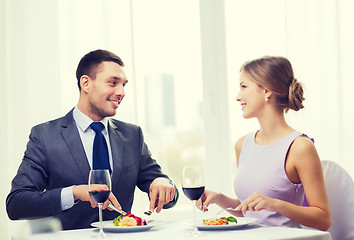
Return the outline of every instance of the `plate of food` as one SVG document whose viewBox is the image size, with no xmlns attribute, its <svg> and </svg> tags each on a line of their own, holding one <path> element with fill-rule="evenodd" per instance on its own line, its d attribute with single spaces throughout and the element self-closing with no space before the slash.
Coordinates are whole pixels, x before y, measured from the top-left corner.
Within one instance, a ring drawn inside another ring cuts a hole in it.
<svg viewBox="0 0 354 240">
<path fill-rule="evenodd" d="M 204 219 L 197 219 L 196 222 L 196 227 L 200 230 L 232 230 L 242 228 L 250 224 L 254 223 L 258 221 L 259 220 L 255 218 L 245 217 L 240 217 L 236 218 L 231 216 L 229 217 L 220 217 Z M 186 223 L 189 225 L 193 226 L 193 220 L 188 220 Z"/>
<path fill-rule="evenodd" d="M 144 219 L 140 218 L 129 212 L 125 215 L 121 215 L 116 218 L 113 220 L 102 221 L 102 226 L 104 230 L 104 231 L 111 232 L 131 232 L 146 231 L 157 225 L 155 221 L 148 222 Z M 92 228 L 93 227 L 98 228 L 100 227 L 100 223 L 98 222 L 95 222 L 91 223 Z"/>
</svg>

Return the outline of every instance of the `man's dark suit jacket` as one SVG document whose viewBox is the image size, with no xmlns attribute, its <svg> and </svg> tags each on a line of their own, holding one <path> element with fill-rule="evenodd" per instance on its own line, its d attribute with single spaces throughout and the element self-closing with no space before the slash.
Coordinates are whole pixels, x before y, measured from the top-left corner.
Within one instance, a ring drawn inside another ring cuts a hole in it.
<svg viewBox="0 0 354 240">
<path fill-rule="evenodd" d="M 30 219 L 40 217 L 54 216 L 61 220 L 63 229 L 88 228 L 92 222 L 98 221 L 98 208 L 91 208 L 90 203 L 80 201 L 68 210 L 62 211 L 61 206 L 61 189 L 73 185 L 87 184 L 90 168 L 73 115 L 73 109 L 64 117 L 38 125 L 32 128 L 24 157 L 16 175 L 12 182 L 12 189 L 6 200 L 6 207 L 9 218 L 13 220 L 20 219 Z M 152 157 L 144 141 L 143 135 L 140 127 L 113 119 L 109 119 L 109 132 L 113 161 L 112 184 L 112 191 L 125 211 L 130 211 L 133 201 L 135 186 L 148 193 L 151 182 L 158 177 L 169 178 L 161 172 L 161 168 Z M 104 209 L 103 214 L 104 220 L 114 219 L 119 214 Z M 178 197 L 175 197 L 174 201 L 170 203 L 170 207 L 176 203 Z"/>
</svg>

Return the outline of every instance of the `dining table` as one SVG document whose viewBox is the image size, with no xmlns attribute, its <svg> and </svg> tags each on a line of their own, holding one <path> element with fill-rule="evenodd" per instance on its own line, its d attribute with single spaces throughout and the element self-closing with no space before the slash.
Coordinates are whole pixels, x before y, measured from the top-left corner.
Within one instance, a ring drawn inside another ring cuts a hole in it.
<svg viewBox="0 0 354 240">
<path fill-rule="evenodd" d="M 195 237 L 187 236 L 193 231 L 193 225 L 186 221 L 181 220 L 175 221 L 164 221 L 159 220 L 149 223 L 152 225 L 148 228 L 132 228 L 135 230 L 129 231 L 120 231 L 119 227 L 116 229 L 104 229 L 107 235 L 105 239 L 109 240 L 140 239 L 146 240 L 167 239 L 214 239 L 230 239 L 265 240 L 273 240 L 280 239 L 284 240 L 288 239 L 317 240 L 332 240 L 331 236 L 329 232 L 310 229 L 291 228 L 287 227 L 273 226 L 266 226 L 255 223 L 245 225 L 239 228 L 211 229 L 199 229 L 200 235 Z M 94 240 L 98 233 L 99 228 L 85 228 L 87 229 L 55 231 L 57 232 L 34 234 L 26 237 L 25 240 L 63 240 Z"/>
</svg>

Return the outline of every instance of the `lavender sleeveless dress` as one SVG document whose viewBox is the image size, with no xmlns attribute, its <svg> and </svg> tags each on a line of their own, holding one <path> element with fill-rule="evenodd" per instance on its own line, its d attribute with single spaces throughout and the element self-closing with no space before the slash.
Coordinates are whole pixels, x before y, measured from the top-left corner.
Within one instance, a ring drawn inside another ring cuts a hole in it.
<svg viewBox="0 0 354 240">
<path fill-rule="evenodd" d="M 279 199 L 298 205 L 302 205 L 304 198 L 304 192 L 302 184 L 293 184 L 288 178 L 285 171 L 285 159 L 288 151 L 291 145 L 296 138 L 304 134 L 295 131 L 275 142 L 267 145 L 259 145 L 255 143 L 255 138 L 256 132 L 250 133 L 245 137 L 243 143 L 239 159 L 239 167 L 234 180 L 234 190 L 237 197 L 242 202 L 254 192 L 257 192 L 261 194 L 272 198 Z M 277 212 L 273 212 L 266 210 L 261 210 L 257 212 L 246 212 L 245 217 L 252 217 L 260 219 L 258 223 L 266 225 L 297 227 L 301 228 L 300 224 L 293 221 Z"/>
</svg>

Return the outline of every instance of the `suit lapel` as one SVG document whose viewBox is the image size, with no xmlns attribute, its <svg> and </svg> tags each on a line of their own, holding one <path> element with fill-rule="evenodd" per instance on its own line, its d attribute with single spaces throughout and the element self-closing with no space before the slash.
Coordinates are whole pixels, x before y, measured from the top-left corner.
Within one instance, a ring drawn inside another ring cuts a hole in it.
<svg viewBox="0 0 354 240">
<path fill-rule="evenodd" d="M 62 135 L 69 149 L 73 159 L 81 173 L 84 182 L 87 182 L 88 180 L 90 168 L 86 155 L 84 148 L 82 144 L 80 136 L 75 122 L 73 116 L 73 111 L 70 111 L 64 118 L 62 126 Z"/>
<path fill-rule="evenodd" d="M 113 164 L 112 182 L 116 182 L 115 181 L 113 181 L 118 179 L 122 170 L 123 162 L 123 153 L 124 149 L 123 146 L 123 142 L 121 134 L 112 120 L 109 120 L 109 125 L 108 123 L 109 129 L 109 134 L 111 147 Z"/>
</svg>

